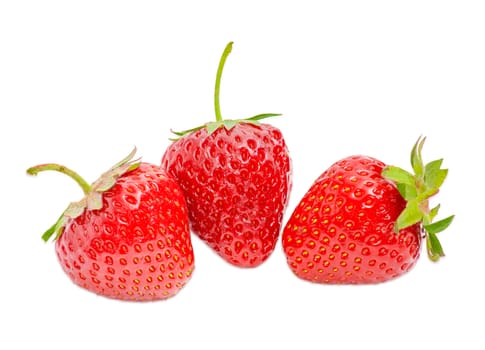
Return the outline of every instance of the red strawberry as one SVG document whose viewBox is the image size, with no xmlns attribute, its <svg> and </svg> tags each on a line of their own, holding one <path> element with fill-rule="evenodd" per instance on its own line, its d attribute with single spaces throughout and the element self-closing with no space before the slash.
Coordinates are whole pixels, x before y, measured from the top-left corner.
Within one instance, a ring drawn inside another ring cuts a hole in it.
<svg viewBox="0 0 485 350">
<path fill-rule="evenodd" d="M 61 265 L 74 283 L 92 292 L 112 298 L 138 301 L 165 299 L 174 295 L 185 285 L 190 278 L 194 267 L 194 258 L 189 231 L 186 204 L 180 188 L 174 180 L 157 166 L 132 160 L 135 150 L 130 155 L 101 176 L 97 181 L 90 185 L 77 174 L 66 167 L 55 164 L 45 164 L 30 168 L 26 171 L 31 175 L 47 170 L 59 171 L 72 177 L 83 189 L 85 196 L 81 201 L 70 204 L 59 220 L 42 236 L 46 242 L 54 234 L 56 240 L 55 249 Z"/>
<path fill-rule="evenodd" d="M 232 41 L 227 46 L 222 56 L 217 74 L 215 99 L 216 121 L 181 133 L 174 133 L 181 137 L 169 146 L 162 159 L 162 166 L 177 180 L 183 191 L 188 205 L 191 229 L 228 262 L 241 267 L 255 267 L 265 261 L 274 250 L 279 234 L 291 187 L 291 161 L 282 133 L 276 128 L 267 124 L 260 124 L 258 120 L 277 115 L 265 114 L 242 120 L 223 120 L 220 113 L 218 95 L 223 66 L 232 46 Z"/>
<path fill-rule="evenodd" d="M 360 155 L 342 159 L 323 172 L 305 195 L 292 214 L 283 232 L 283 249 L 290 267 L 297 276 L 306 280 L 322 283 L 373 283 L 385 281 L 401 275 L 413 267 L 419 257 L 423 231 L 426 236 L 429 257 L 434 261 L 444 254 L 436 234 L 448 227 L 454 216 L 432 223 L 433 218 L 437 215 L 439 206 L 429 209 L 429 198 L 437 193 L 447 174 L 447 169 L 441 169 L 442 160 L 433 161 L 424 166 L 420 155 L 425 139 L 420 139 L 412 150 L 412 163 L 414 175 L 400 168 L 389 166 L 373 158 Z"/>
</svg>

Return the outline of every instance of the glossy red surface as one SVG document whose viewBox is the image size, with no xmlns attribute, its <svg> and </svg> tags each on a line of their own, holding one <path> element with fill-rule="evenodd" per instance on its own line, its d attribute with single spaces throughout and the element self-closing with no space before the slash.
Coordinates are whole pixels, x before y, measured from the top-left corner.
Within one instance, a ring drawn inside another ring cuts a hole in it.
<svg viewBox="0 0 485 350">
<path fill-rule="evenodd" d="M 239 123 L 229 130 L 221 127 L 209 135 L 205 127 L 184 137 L 170 145 L 162 159 L 162 167 L 175 177 L 184 193 L 188 205 L 191 228 L 220 255 L 229 262 L 238 266 L 251 267 L 258 265 L 265 261 L 274 249 L 279 236 L 284 212 L 291 188 L 291 163 L 288 151 L 281 132 L 271 125 L 263 124 L 257 126 L 246 123 Z"/>
<path fill-rule="evenodd" d="M 298 277 L 310 281 L 324 283 L 376 283 L 394 278 L 410 270 L 418 259 L 421 241 L 420 226 L 415 225 L 400 231 L 398 235 L 393 230 L 395 221 L 406 204 L 393 183 L 381 177 L 381 172 L 385 164 L 371 157 L 356 156 L 346 158 L 334 164 L 319 177 L 305 195 L 291 216 L 283 232 L 282 244 L 289 266 Z"/>
<path fill-rule="evenodd" d="M 194 259 L 189 230 L 186 204 L 180 189 L 173 179 L 154 165 L 142 163 L 139 168 L 119 178 L 116 184 L 103 194 L 103 209 L 93 211 L 87 210 L 80 216 L 67 224 L 63 233 L 56 242 L 56 252 L 64 270 L 77 285 L 99 294 L 113 298 L 131 300 L 149 300 L 164 299 L 175 295 L 188 281 L 194 268 Z"/>
</svg>

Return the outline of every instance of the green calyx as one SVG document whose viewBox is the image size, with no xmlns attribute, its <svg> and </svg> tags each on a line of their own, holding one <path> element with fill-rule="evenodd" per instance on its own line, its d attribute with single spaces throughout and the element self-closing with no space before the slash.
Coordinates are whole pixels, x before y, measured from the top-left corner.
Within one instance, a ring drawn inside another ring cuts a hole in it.
<svg viewBox="0 0 485 350">
<path fill-rule="evenodd" d="M 171 130 L 172 133 L 178 137 L 174 138 L 170 138 L 171 141 L 175 141 L 186 135 L 204 128 L 206 128 L 208 132 L 208 135 L 210 135 L 216 130 L 221 127 L 225 127 L 228 131 L 229 130 L 236 125 L 240 123 L 249 123 L 255 125 L 260 125 L 259 120 L 276 116 L 280 116 L 282 114 L 275 114 L 270 113 L 266 114 L 262 114 L 254 116 L 250 118 L 242 119 L 227 119 L 219 121 L 209 122 L 201 126 L 179 132 Z"/>
<path fill-rule="evenodd" d="M 411 163 L 414 174 L 395 166 L 388 166 L 383 169 L 382 174 L 383 177 L 394 182 L 403 198 L 407 201 L 406 207 L 399 216 L 396 221 L 395 228 L 396 233 L 405 228 L 418 223 L 422 223 L 422 228 L 426 236 L 427 251 L 429 258 L 433 261 L 438 261 L 440 257 L 444 256 L 444 252 L 437 236 L 438 233 L 443 231 L 453 222 L 454 214 L 437 222 L 433 222 L 439 211 L 440 205 L 430 208 L 429 199 L 437 194 L 448 173 L 448 169 L 441 169 L 443 158 L 424 164 L 422 157 L 422 149 L 426 138 L 419 137 L 411 152 Z"/>
<path fill-rule="evenodd" d="M 220 108 L 220 102 L 219 98 L 220 94 L 220 85 L 223 71 L 227 58 L 232 50 L 233 42 L 229 42 L 226 46 L 220 59 L 216 77 L 214 97 L 214 104 L 216 119 L 216 121 L 206 123 L 206 124 L 193 128 L 179 132 L 171 130 L 171 131 L 176 137 L 169 140 L 175 141 L 186 135 L 204 128 L 206 128 L 209 135 L 222 126 L 228 130 L 240 123 L 249 123 L 255 125 L 260 125 L 259 120 L 276 116 L 280 116 L 282 114 L 269 113 L 261 114 L 245 119 L 223 119 Z"/>
<path fill-rule="evenodd" d="M 42 235 L 42 239 L 47 242 L 53 235 L 56 240 L 62 233 L 64 227 L 69 220 L 77 218 L 83 213 L 85 209 L 92 210 L 97 210 L 102 209 L 103 203 L 102 197 L 103 193 L 113 187 L 116 183 L 119 177 L 139 167 L 140 163 L 140 159 L 132 160 L 136 152 L 136 146 L 130 154 L 112 167 L 106 172 L 102 174 L 100 178 L 90 185 L 78 174 L 70 169 L 62 165 L 51 163 L 38 165 L 27 169 L 27 174 L 34 176 L 41 172 L 50 170 L 60 172 L 70 177 L 77 182 L 84 192 L 85 197 L 79 201 L 70 203 L 66 209 L 55 223 Z"/>
</svg>

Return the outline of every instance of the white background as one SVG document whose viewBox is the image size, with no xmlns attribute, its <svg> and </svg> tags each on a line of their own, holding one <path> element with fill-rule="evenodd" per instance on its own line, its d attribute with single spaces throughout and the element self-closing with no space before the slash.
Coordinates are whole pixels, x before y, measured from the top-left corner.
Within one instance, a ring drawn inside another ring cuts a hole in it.
<svg viewBox="0 0 485 350">
<path fill-rule="evenodd" d="M 0 3 L 0 76 L 1 208 L 0 349 L 46 348 L 53 349 L 279 349 L 374 349 L 445 348 L 484 349 L 484 294 L 483 174 L 484 127 L 479 122 L 485 115 L 485 13 L 482 1 L 216 1 L 16 1 Z M 50 172 L 33 179 L 24 174 L 27 167 L 44 162 L 58 162 L 75 169 L 90 182 L 137 146 L 145 161 L 159 163 L 170 136 L 169 129 L 182 130 L 213 120 L 213 89 L 217 64 L 226 43 L 234 41 L 233 53 L 228 58 L 222 81 L 221 106 L 225 118 L 242 118 L 261 113 L 284 113 L 270 122 L 282 130 L 293 158 L 294 186 L 285 221 L 315 178 L 336 160 L 359 152 L 409 169 L 409 151 L 420 134 L 428 137 L 423 153 L 426 161 L 442 157 L 450 173 L 435 203 L 442 203 L 441 218 L 456 213 L 455 223 L 440 236 L 447 256 L 435 265 L 424 254 L 409 274 L 386 284 L 363 286 L 338 286 L 316 285 L 296 279 L 287 266 L 280 243 L 268 261 L 257 269 L 246 270 L 227 265 L 197 238 L 193 238 L 197 266 L 192 279 L 177 296 L 164 302 L 146 303 L 121 302 L 100 297 L 74 286 L 56 261 L 53 243 L 43 244 L 39 235 L 56 220 L 69 201 L 80 199 L 81 191 L 69 178 Z"/>
</svg>

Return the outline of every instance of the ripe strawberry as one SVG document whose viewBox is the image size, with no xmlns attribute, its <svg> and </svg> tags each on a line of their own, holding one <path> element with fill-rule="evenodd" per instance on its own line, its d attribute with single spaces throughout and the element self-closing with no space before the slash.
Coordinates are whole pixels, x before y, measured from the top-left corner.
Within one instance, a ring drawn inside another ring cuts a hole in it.
<svg viewBox="0 0 485 350">
<path fill-rule="evenodd" d="M 256 267 L 267 259 L 274 249 L 278 238 L 291 187 L 291 161 L 283 135 L 277 128 L 267 124 L 260 124 L 259 120 L 278 114 L 264 114 L 242 120 L 223 120 L 219 109 L 219 89 L 223 66 L 232 46 L 232 41 L 227 46 L 221 58 L 217 74 L 215 99 L 216 121 L 184 132 L 175 133 L 179 138 L 168 147 L 162 159 L 162 167 L 176 179 L 184 192 L 189 211 L 189 219 L 192 230 L 228 262 L 241 267 Z"/>
<path fill-rule="evenodd" d="M 437 215 L 439 206 L 429 209 L 429 198 L 437 193 L 447 174 L 447 169 L 441 169 L 442 159 L 431 162 L 424 166 L 420 155 L 425 139 L 419 139 L 413 149 L 411 158 L 414 175 L 400 168 L 388 166 L 376 159 L 360 155 L 342 159 L 323 172 L 310 188 L 292 214 L 283 231 L 282 244 L 290 268 L 299 278 L 320 283 L 375 283 L 389 280 L 403 274 L 411 269 L 419 257 L 423 231 L 426 236 L 428 255 L 435 262 L 444 254 L 436 235 L 448 227 L 454 216 L 432 223 L 433 218 Z"/>
<path fill-rule="evenodd" d="M 55 170 L 71 176 L 82 188 L 86 196 L 80 201 L 70 204 L 58 221 L 42 236 L 46 242 L 54 235 L 56 240 L 55 247 L 58 258 L 63 269 L 74 283 L 92 292 L 115 299 L 144 301 L 149 300 L 165 299 L 174 295 L 185 285 L 190 278 L 194 267 L 194 258 L 189 231 L 186 204 L 180 188 L 174 180 L 157 166 L 133 160 L 135 149 L 131 154 L 113 167 L 90 186 L 78 174 L 63 166 L 55 164 L 44 164 L 27 169 L 28 174 L 33 175 L 46 170 Z"/>
</svg>

